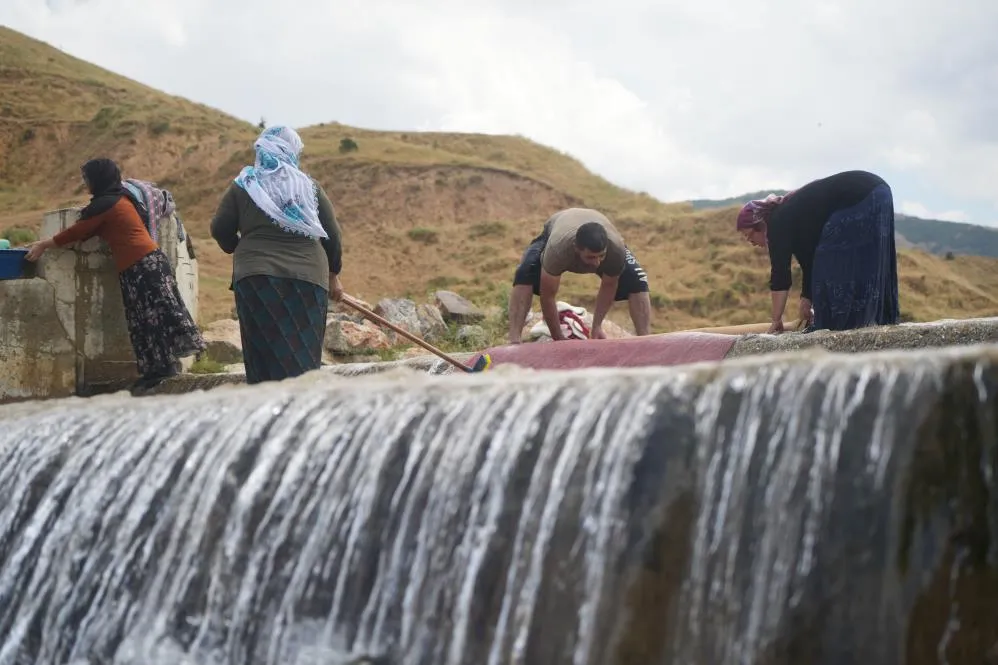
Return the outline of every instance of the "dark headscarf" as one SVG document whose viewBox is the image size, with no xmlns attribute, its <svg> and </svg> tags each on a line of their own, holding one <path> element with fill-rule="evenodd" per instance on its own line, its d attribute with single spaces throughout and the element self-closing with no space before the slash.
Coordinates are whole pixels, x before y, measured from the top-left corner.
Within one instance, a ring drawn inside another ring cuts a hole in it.
<svg viewBox="0 0 998 665">
<path fill-rule="evenodd" d="M 95 216 L 107 211 L 116 204 L 125 193 L 122 183 L 120 169 L 113 160 L 106 158 L 97 158 L 87 162 L 82 166 L 81 170 L 92 196 L 88 205 L 81 211 L 80 220 Z"/>
</svg>

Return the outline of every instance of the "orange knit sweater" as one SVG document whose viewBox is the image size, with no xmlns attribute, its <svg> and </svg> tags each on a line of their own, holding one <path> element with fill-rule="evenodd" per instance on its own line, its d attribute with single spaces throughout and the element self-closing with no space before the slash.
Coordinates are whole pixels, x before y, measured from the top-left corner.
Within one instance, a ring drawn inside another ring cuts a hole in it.
<svg viewBox="0 0 998 665">
<path fill-rule="evenodd" d="M 118 272 L 122 272 L 158 248 L 145 227 L 135 207 L 124 195 L 116 204 L 106 211 L 93 217 L 78 222 L 71 227 L 54 236 L 53 240 L 57 247 L 99 236 L 108 244 Z"/>
</svg>

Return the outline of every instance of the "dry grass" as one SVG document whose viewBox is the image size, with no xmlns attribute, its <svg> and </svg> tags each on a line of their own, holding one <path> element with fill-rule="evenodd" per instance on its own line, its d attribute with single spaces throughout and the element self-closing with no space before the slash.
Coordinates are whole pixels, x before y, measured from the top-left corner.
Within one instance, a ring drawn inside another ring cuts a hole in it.
<svg viewBox="0 0 998 665">
<path fill-rule="evenodd" d="M 763 321 L 768 317 L 767 261 L 732 231 L 734 210 L 693 211 L 687 204 L 668 204 L 616 186 L 588 171 L 578 160 L 520 137 L 410 132 L 379 132 L 329 123 L 300 130 L 306 146 L 302 165 L 323 185 L 335 205 L 345 235 L 344 284 L 349 292 L 370 302 L 385 297 L 427 298 L 435 289 L 450 288 L 485 306 L 503 306 L 519 255 L 550 214 L 565 206 L 586 205 L 601 209 L 614 219 L 651 278 L 655 331 Z M 213 208 L 241 166 L 250 160 L 257 127 L 204 106 L 159 92 L 76 59 L 5 28 L 0 30 L 0 228 L 37 228 L 44 210 L 85 202 L 78 169 L 83 160 L 99 154 L 114 157 L 128 174 L 156 181 L 173 192 L 195 241 L 201 265 L 201 320 L 208 321 L 229 316 L 232 306 L 228 283 L 231 259 L 219 251 L 207 233 Z M 966 257 L 947 261 L 919 252 L 901 252 L 902 310 L 909 321 L 998 315 L 998 261 Z M 568 274 L 561 297 L 592 308 L 596 278 Z M 626 306 L 617 305 L 610 318 L 629 327 Z M 489 335 L 501 335 L 501 316 L 492 317 Z"/>
</svg>

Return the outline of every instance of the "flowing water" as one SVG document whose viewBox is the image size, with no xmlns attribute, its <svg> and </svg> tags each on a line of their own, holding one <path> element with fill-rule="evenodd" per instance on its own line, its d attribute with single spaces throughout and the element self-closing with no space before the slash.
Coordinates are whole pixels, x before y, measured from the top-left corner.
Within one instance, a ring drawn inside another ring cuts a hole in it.
<svg viewBox="0 0 998 665">
<path fill-rule="evenodd" d="M 995 486 L 998 354 L 973 350 L 866 356 L 799 356 L 683 368 L 553 374 L 503 371 L 467 376 L 308 377 L 273 385 L 139 399 L 112 397 L 68 401 L 60 408 L 15 405 L 0 412 L 0 665 L 405 663 L 414 665 L 607 664 L 983 663 L 998 640 L 998 497 Z"/>
</svg>

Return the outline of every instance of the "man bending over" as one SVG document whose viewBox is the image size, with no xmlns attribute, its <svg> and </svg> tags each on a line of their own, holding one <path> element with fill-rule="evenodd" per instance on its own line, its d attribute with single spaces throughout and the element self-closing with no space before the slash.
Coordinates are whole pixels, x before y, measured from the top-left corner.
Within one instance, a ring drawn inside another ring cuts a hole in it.
<svg viewBox="0 0 998 665">
<path fill-rule="evenodd" d="M 539 296 L 543 316 L 554 341 L 565 339 L 560 324 L 556 301 L 561 275 L 565 272 L 584 274 L 595 273 L 601 277 L 591 329 L 591 339 L 606 339 L 601 324 L 615 301 L 628 300 L 630 314 L 637 335 L 650 335 L 650 300 L 647 276 L 625 244 L 621 235 L 606 216 L 592 209 L 570 208 L 556 213 L 545 222 L 542 233 L 529 244 L 515 273 L 509 303 L 509 340 L 511 344 L 519 344 L 526 317 L 531 308 L 534 294 Z"/>
</svg>

